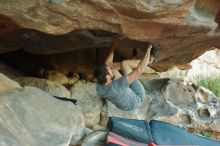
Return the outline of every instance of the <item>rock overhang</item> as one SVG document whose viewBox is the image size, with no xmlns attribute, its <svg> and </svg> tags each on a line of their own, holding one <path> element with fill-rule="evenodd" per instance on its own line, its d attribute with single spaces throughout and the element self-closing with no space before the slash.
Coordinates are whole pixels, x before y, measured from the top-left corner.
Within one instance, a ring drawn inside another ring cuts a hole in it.
<svg viewBox="0 0 220 146">
<path fill-rule="evenodd" d="M 118 1 L 120 0 L 112 1 L 107 0 L 99 1 L 94 0 L 86 1 L 56 0 L 46 0 L 34 1 L 20 0 L 16 2 L 10 1 L 2 1 L 0 7 L 0 53 L 13 51 L 22 48 L 29 52 L 37 54 L 47 54 L 62 53 L 82 49 L 95 48 L 93 47 L 104 48 L 109 47 L 111 40 L 111 36 L 116 33 L 125 36 L 125 40 L 121 41 L 118 47 L 121 54 L 124 58 L 129 58 L 132 50 L 128 48 L 146 48 L 149 43 L 153 43 L 159 52 L 158 61 L 151 66 L 158 71 L 164 71 L 174 66 L 184 69 L 188 67 L 187 63 L 213 47 L 220 48 L 219 15 L 220 5 L 217 0 L 186 0 L 164 1 Z"/>
</svg>

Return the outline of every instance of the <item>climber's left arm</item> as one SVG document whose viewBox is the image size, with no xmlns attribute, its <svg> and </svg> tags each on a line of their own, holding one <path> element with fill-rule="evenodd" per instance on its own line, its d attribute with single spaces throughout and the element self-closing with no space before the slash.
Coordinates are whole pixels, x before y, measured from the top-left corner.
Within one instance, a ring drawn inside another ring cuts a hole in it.
<svg viewBox="0 0 220 146">
<path fill-rule="evenodd" d="M 105 63 L 107 66 L 111 66 L 113 62 L 114 52 L 114 50 L 118 44 L 119 41 L 118 36 L 113 36 L 110 48 L 107 53 L 108 54 L 106 60 L 105 59 Z"/>
</svg>

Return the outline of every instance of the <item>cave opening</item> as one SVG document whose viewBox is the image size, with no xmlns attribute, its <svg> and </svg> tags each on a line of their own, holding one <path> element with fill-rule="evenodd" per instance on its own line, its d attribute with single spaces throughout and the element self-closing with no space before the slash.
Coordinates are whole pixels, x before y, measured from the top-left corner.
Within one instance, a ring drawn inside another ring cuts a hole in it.
<svg viewBox="0 0 220 146">
<path fill-rule="evenodd" d="M 87 76 L 92 76 L 95 66 L 102 64 L 107 56 L 106 57 L 106 53 L 111 45 L 112 37 L 119 34 L 97 29 L 98 30 L 89 30 L 87 29 L 74 31 L 67 34 L 63 35 L 56 36 L 43 33 L 35 30 L 23 29 L 7 34 L 0 42 L 6 51 L 0 54 L 0 62 L 4 63 L 9 66 L 21 72 L 26 76 L 39 77 L 47 78 L 46 72 L 56 71 L 61 73 L 67 77 L 67 78 L 71 78 L 77 74 L 78 78 L 82 79 L 86 79 L 90 80 L 92 77 Z M 142 58 L 143 54 L 146 50 L 148 43 L 129 39 L 130 38 L 123 38 L 122 42 L 119 42 L 118 46 L 115 50 L 114 57 L 114 62 L 119 62 L 125 59 L 130 59 L 134 57 L 137 59 Z"/>
</svg>

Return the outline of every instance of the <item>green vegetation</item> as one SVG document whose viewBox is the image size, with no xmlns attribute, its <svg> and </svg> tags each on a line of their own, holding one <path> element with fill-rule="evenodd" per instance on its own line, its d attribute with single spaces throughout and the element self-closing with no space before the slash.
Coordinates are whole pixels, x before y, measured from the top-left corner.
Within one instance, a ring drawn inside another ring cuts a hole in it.
<svg viewBox="0 0 220 146">
<path fill-rule="evenodd" d="M 208 89 L 214 93 L 217 97 L 220 97 L 220 73 L 219 75 L 215 75 L 203 76 L 197 76 L 195 79 L 199 85 L 204 87 Z"/>
</svg>

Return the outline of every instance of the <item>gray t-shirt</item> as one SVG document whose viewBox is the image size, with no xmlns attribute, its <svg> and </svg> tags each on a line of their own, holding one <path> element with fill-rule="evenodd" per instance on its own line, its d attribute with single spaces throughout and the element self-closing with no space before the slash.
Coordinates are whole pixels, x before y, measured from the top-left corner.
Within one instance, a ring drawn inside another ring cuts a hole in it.
<svg viewBox="0 0 220 146">
<path fill-rule="evenodd" d="M 138 107 L 143 100 L 143 97 L 145 94 L 146 93 L 144 91 L 140 91 L 145 93 L 141 93 L 142 96 L 138 96 L 131 87 L 131 84 L 130 87 L 127 78 L 127 76 L 123 76 L 116 80 L 113 80 L 108 86 L 104 87 L 102 85 L 98 84 L 97 84 L 96 88 L 98 93 L 103 97 L 110 101 L 117 107 L 122 110 L 126 110 L 128 111 L 133 110 Z M 137 80 L 136 79 L 133 83 L 132 81 L 133 87 L 134 87 L 138 88 L 143 85 Z M 141 87 L 141 90 L 144 90 L 143 87 Z M 139 88 L 138 90 L 140 90 Z M 142 85 L 139 85 L 140 84 Z"/>
</svg>

